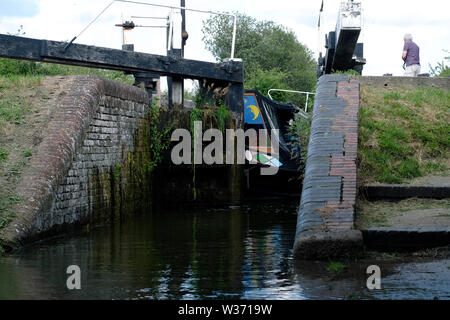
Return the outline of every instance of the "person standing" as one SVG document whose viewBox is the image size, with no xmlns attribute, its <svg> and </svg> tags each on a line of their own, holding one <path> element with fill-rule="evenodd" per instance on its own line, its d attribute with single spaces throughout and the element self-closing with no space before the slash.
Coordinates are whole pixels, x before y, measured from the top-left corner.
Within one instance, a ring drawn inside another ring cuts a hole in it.
<svg viewBox="0 0 450 320">
<path fill-rule="evenodd" d="M 419 46 L 415 43 L 413 41 L 412 35 L 408 33 L 404 37 L 404 45 L 402 58 L 405 62 L 405 72 L 404 76 L 409 77 L 417 77 L 420 72 L 421 67 L 420 62 L 420 50 Z"/>
</svg>

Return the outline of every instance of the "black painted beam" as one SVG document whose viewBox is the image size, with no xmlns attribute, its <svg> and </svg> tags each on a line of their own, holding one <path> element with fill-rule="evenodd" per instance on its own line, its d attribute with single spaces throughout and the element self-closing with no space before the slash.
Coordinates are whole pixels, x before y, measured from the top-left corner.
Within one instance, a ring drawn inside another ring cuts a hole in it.
<svg viewBox="0 0 450 320">
<path fill-rule="evenodd" d="M 0 57 L 73 65 L 115 70 L 133 73 L 138 72 L 148 72 L 155 73 L 165 76 L 170 76 L 201 80 L 205 79 L 213 81 L 217 80 L 243 84 L 243 62 L 233 61 L 221 64 L 157 55 L 77 44 L 72 44 L 65 50 L 66 43 L 61 42 L 20 37 L 0 34 Z"/>
<path fill-rule="evenodd" d="M 324 66 L 324 72 L 325 74 L 329 74 L 332 72 L 333 62 L 335 52 L 336 44 L 336 31 L 335 33 L 334 31 L 329 33 L 326 37 L 326 44 L 327 52 L 325 57 Z"/>
<path fill-rule="evenodd" d="M 344 71 L 353 68 L 354 65 L 352 60 L 360 33 L 359 29 L 350 30 L 344 29 L 339 32 L 339 37 L 337 40 L 336 48 L 334 54 L 333 64 L 332 69 L 335 70 Z"/>
</svg>

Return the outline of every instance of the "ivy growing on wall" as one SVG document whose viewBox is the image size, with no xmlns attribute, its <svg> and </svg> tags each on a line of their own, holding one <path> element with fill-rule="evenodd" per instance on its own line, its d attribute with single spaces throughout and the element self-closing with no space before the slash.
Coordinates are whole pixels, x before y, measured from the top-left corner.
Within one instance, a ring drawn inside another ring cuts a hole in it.
<svg viewBox="0 0 450 320">
<path fill-rule="evenodd" d="M 170 136 L 173 126 L 172 124 L 167 125 L 163 128 L 160 117 L 160 109 L 157 104 L 157 100 L 156 98 L 150 107 L 150 133 L 149 131 L 150 139 L 150 144 L 151 160 L 147 164 L 147 170 L 149 173 L 153 171 L 156 166 L 163 160 L 163 155 L 165 151 L 169 148 L 170 144 Z"/>
</svg>

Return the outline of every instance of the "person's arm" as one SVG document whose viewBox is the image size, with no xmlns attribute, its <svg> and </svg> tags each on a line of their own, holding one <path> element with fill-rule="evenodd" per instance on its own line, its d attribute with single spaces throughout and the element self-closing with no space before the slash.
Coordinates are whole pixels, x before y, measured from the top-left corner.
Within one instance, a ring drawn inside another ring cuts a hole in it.
<svg viewBox="0 0 450 320">
<path fill-rule="evenodd" d="M 403 61 L 406 61 L 407 53 L 408 55 L 409 46 L 409 42 L 407 42 L 404 44 L 402 57 Z"/>
</svg>

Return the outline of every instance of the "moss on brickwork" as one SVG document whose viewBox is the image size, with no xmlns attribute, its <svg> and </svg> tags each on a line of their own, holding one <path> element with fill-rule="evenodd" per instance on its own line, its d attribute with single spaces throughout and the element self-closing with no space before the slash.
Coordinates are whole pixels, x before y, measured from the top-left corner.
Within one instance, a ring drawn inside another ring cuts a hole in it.
<svg viewBox="0 0 450 320">
<path fill-rule="evenodd" d="M 133 138 L 134 151 L 127 151 L 125 159 L 121 167 L 120 182 L 116 186 L 115 192 L 119 195 L 119 199 L 115 199 L 115 208 L 116 212 L 120 207 L 120 217 L 127 213 L 131 213 L 137 210 L 146 209 L 150 208 L 152 196 L 152 179 L 153 175 L 150 163 L 157 166 L 157 162 L 154 159 L 160 156 L 152 154 L 152 146 L 162 142 L 151 135 L 153 131 L 152 126 L 157 125 L 157 119 L 152 112 L 158 112 L 153 110 L 148 112 L 145 118 L 140 121 L 139 127 Z"/>
<path fill-rule="evenodd" d="M 173 142 L 170 147 L 164 152 L 162 170 L 156 170 L 156 180 L 155 182 L 158 186 L 156 193 L 159 200 L 164 201 L 168 201 L 172 204 L 174 204 L 172 199 L 175 195 L 178 203 L 182 203 L 200 201 L 219 203 L 231 203 L 236 204 L 240 203 L 242 196 L 241 188 L 242 184 L 242 166 L 237 165 L 223 166 L 206 166 L 193 165 L 193 161 L 188 165 L 172 166 L 170 155 L 172 147 L 180 142 Z M 172 123 L 173 128 L 188 130 L 192 134 L 194 121 L 201 121 L 203 133 L 206 129 L 215 128 L 220 130 L 231 129 L 235 129 L 239 124 L 225 105 L 221 104 L 218 106 L 205 106 L 201 108 L 189 109 L 176 108 L 162 111 L 163 123 Z M 191 140 L 191 148 L 195 147 Z M 203 148 L 210 143 L 205 142 Z"/>
<path fill-rule="evenodd" d="M 106 202 L 109 204 L 108 208 L 97 208 L 98 212 L 103 212 L 109 214 L 112 219 L 119 219 L 143 210 L 150 210 L 152 199 L 153 179 L 154 171 L 163 160 L 167 160 L 164 156 L 170 145 L 170 134 L 173 127 L 174 120 L 169 116 L 163 117 L 168 111 L 158 108 L 154 103 L 146 113 L 145 117 L 139 121 L 138 128 L 133 136 L 133 141 L 128 146 L 122 145 L 122 151 L 123 155 L 122 162 L 112 166 L 110 172 L 99 176 L 93 176 L 92 188 L 101 189 L 103 193 L 97 193 L 95 202 L 101 204 Z M 103 222 L 108 217 L 102 217 Z"/>
<path fill-rule="evenodd" d="M 56 233 L 64 232 L 74 225 L 86 224 L 90 225 L 117 219 L 149 209 L 152 203 L 154 179 L 155 174 L 162 163 L 170 168 L 170 139 L 173 128 L 190 128 L 190 112 L 185 109 L 164 110 L 147 104 L 148 97 L 144 90 L 95 77 L 79 77 L 69 78 L 66 86 L 60 84 L 67 78 L 60 77 L 52 79 L 50 101 L 44 97 L 43 114 L 53 115 L 38 122 L 36 134 L 31 136 L 31 144 L 16 152 L 22 162 L 31 162 L 26 170 L 18 172 L 17 187 L 11 186 L 11 192 L 17 190 L 18 197 L 2 192 L 11 202 L 7 205 L 16 209 L 18 214 L 0 220 L 0 244 L 9 248 Z M 224 129 L 234 126 L 231 115 L 224 105 L 201 109 L 201 119 L 205 127 Z M 0 156 L 2 161 L 11 159 L 11 150 L 2 146 Z M 35 106 L 31 104 L 31 116 Z M 49 103 L 53 108 L 44 108 Z M 24 197 L 16 201 L 23 193 Z"/>
<path fill-rule="evenodd" d="M 122 217 L 124 211 L 133 212 L 137 207 L 146 206 L 151 202 L 151 174 L 145 164 L 155 159 L 151 149 L 156 143 L 151 136 L 151 128 L 156 119 L 147 108 L 148 96 L 143 90 L 118 83 L 94 77 L 69 78 L 57 77 L 51 81 L 43 83 L 43 92 L 47 92 L 46 85 L 50 84 L 51 100 L 44 95 L 42 105 L 30 104 L 31 115 L 34 111 L 53 116 L 41 119 L 33 115 L 30 128 L 24 128 L 24 136 L 30 136 L 31 145 L 16 152 L 20 157 L 22 162 L 29 161 L 31 166 L 17 173 L 18 186 L 11 185 L 11 192 L 16 191 L 19 196 L 23 195 L 23 200 L 14 202 L 10 201 L 9 207 L 18 213 L 11 218 L 3 216 L 0 233 L 0 243 L 6 247 L 16 247 L 15 243 L 23 243 L 41 238 L 56 232 L 63 232 L 69 225 L 91 223 Z M 2 158 L 10 160 L 11 151 L 2 145 Z M 17 198 L 7 194 L 2 187 L 2 195 L 10 199 Z M 31 86 L 29 92 L 40 90 Z M 27 123 L 27 117 L 20 124 Z M 11 227 L 13 221 L 15 228 Z"/>
</svg>

